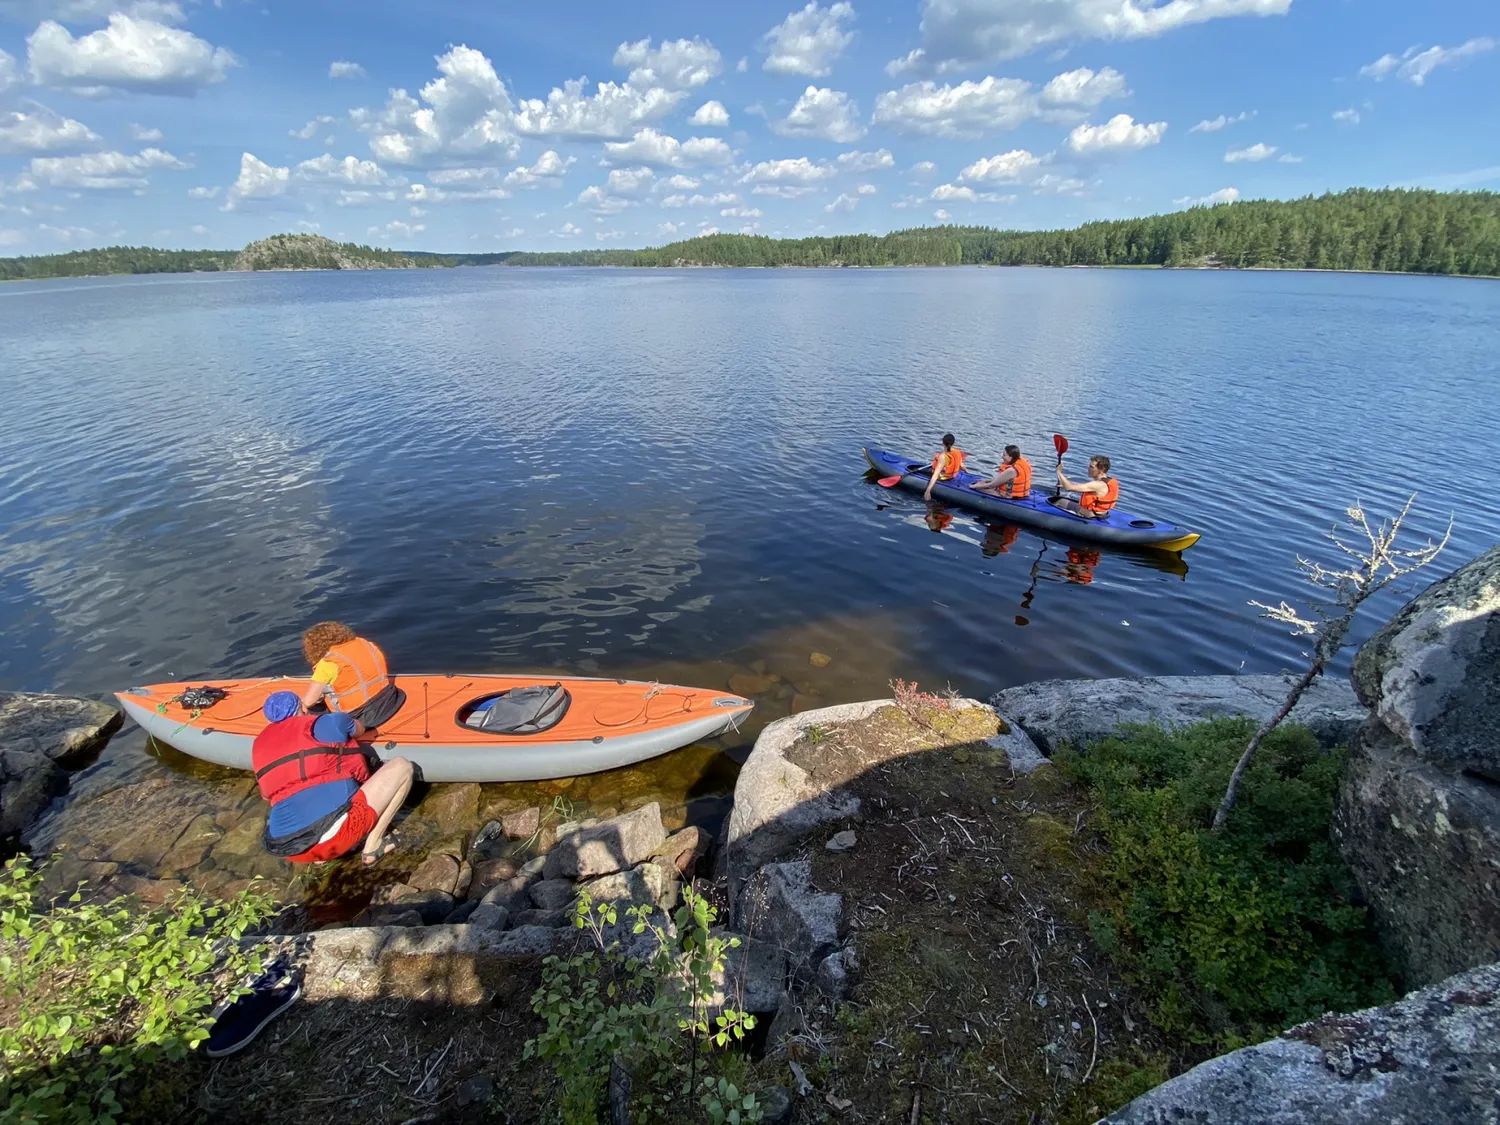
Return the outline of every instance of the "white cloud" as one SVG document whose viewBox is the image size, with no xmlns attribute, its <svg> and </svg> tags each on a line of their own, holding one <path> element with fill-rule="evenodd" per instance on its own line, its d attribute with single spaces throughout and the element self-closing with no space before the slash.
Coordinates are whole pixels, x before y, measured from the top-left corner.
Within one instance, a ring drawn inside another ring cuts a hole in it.
<svg viewBox="0 0 1500 1125">
<path fill-rule="evenodd" d="M 1298 164 L 1302 163 L 1304 158 L 1301 156 L 1288 153 L 1283 153 L 1276 158 L 1279 163 L 1292 164 Z"/>
<path fill-rule="evenodd" d="M 1059 74 L 1047 83 L 1041 93 L 1042 101 L 1051 105 L 1093 108 L 1109 98 L 1127 97 L 1130 93 L 1123 75 L 1107 66 L 1097 72 L 1084 67 Z"/>
<path fill-rule="evenodd" d="M 1488 37 L 1475 37 L 1454 48 L 1435 46 L 1424 49 L 1414 46 L 1408 49 L 1399 57 L 1389 53 L 1372 63 L 1361 68 L 1359 74 L 1381 81 L 1392 75 L 1413 85 L 1422 86 L 1429 75 L 1438 67 L 1451 66 L 1494 49 L 1497 41 Z"/>
<path fill-rule="evenodd" d="M 866 130 L 860 122 L 857 107 L 846 93 L 809 85 L 786 118 L 771 125 L 772 130 L 781 135 L 810 137 L 842 143 L 848 143 L 864 135 Z"/>
<path fill-rule="evenodd" d="M 933 212 L 934 218 L 943 223 L 949 222 L 952 217 L 950 212 L 942 208 L 938 208 Z"/>
<path fill-rule="evenodd" d="M 302 128 L 289 131 L 289 135 L 300 140 L 311 140 L 321 128 L 335 124 L 337 119 L 328 115 L 319 115 L 306 123 Z"/>
<path fill-rule="evenodd" d="M 1185 26 L 1227 17 L 1285 15 L 1293 0 L 1147 0 L 923 0 L 921 27 L 923 46 L 887 66 L 889 73 L 942 72 L 1022 56 L 1049 44 L 1088 39 L 1124 40 L 1156 37 Z"/>
<path fill-rule="evenodd" d="M 775 195 L 790 198 L 812 191 L 814 185 L 834 175 L 834 168 L 826 164 L 813 162 L 804 157 L 759 162 L 752 166 L 738 182 L 752 184 L 752 194 Z"/>
<path fill-rule="evenodd" d="M 561 180 L 569 167 L 577 160 L 573 157 L 561 158 L 556 151 L 546 150 L 529 166 L 519 166 L 506 175 L 505 180 L 506 184 L 529 189 L 538 187 L 545 183 L 555 183 Z"/>
<path fill-rule="evenodd" d="M 1031 84 L 1022 80 L 988 76 L 979 81 L 965 81 L 956 85 L 938 85 L 931 81 L 923 81 L 882 93 L 876 99 L 873 121 L 906 132 L 934 135 L 954 139 L 972 139 L 987 133 L 1016 127 L 1035 115 L 1037 108 Z"/>
<path fill-rule="evenodd" d="M 681 174 L 677 174 L 662 182 L 657 186 L 680 191 L 695 191 L 700 185 L 700 180 Z"/>
<path fill-rule="evenodd" d="M 228 191 L 223 210 L 230 211 L 238 210 L 245 201 L 274 199 L 285 195 L 290 185 L 290 168 L 269 165 L 248 152 L 243 152 L 241 160 L 240 171 L 237 179 Z"/>
<path fill-rule="evenodd" d="M 199 236 L 203 236 L 207 234 L 210 228 L 203 224 L 195 224 L 190 228 L 190 232 Z"/>
<path fill-rule="evenodd" d="M 1071 131 L 1066 142 L 1075 154 L 1087 156 L 1136 151 L 1159 143 L 1168 126 L 1166 122 L 1137 123 L 1128 114 L 1117 114 L 1102 126 L 1080 125 Z"/>
<path fill-rule="evenodd" d="M 959 179 L 974 182 L 1016 183 L 1031 179 L 1040 171 L 1045 161 L 1024 149 L 1015 149 L 1005 153 L 983 158 L 965 167 L 960 174 Z"/>
<path fill-rule="evenodd" d="M 399 239 L 410 239 L 425 231 L 425 225 L 420 223 L 410 224 L 401 220 L 393 220 L 383 226 L 370 226 L 367 231 L 368 236 L 388 241 Z"/>
<path fill-rule="evenodd" d="M 112 13 L 121 12 L 136 17 L 156 20 L 163 23 L 182 23 L 185 17 L 182 7 L 174 0 L 0 0 L 0 19 L 30 26 L 48 18 L 71 24 L 96 24 L 105 20 Z"/>
<path fill-rule="evenodd" d="M 650 38 L 619 45 L 613 57 L 615 66 L 631 68 L 626 84 L 639 89 L 659 88 L 669 90 L 685 90 L 703 85 L 720 73 L 722 60 L 719 51 L 706 41 L 696 38 L 664 41 L 658 49 L 652 49 Z"/>
<path fill-rule="evenodd" d="M 673 209 L 704 206 L 725 206 L 739 202 L 739 196 L 731 192 L 721 192 L 711 195 L 695 194 L 690 197 L 682 194 L 675 194 L 664 197 L 661 201 L 661 205 L 666 208 Z"/>
<path fill-rule="evenodd" d="M 442 76 L 428 83 L 420 91 L 421 102 L 400 88 L 392 92 L 386 106 L 382 110 L 358 109 L 350 114 L 356 126 L 371 135 L 370 148 L 378 159 L 401 165 L 417 166 L 450 164 L 481 159 L 513 161 L 519 147 L 512 125 L 511 99 L 487 56 L 462 44 L 435 58 Z"/>
<path fill-rule="evenodd" d="M 860 199 L 858 194 L 842 193 L 823 208 L 826 213 L 849 213 L 856 209 Z"/>
<path fill-rule="evenodd" d="M 605 143 L 604 161 L 611 164 L 641 164 L 659 167 L 679 168 L 700 165 L 720 165 L 728 163 L 733 156 L 729 146 L 720 138 L 692 138 L 685 142 L 681 142 L 652 128 L 645 128 L 638 131 L 630 141 Z"/>
<path fill-rule="evenodd" d="M 1208 206 L 1236 202 L 1240 197 L 1240 192 L 1236 187 L 1230 186 L 1200 197 L 1185 196 L 1174 200 L 1174 205 L 1183 207 Z"/>
<path fill-rule="evenodd" d="M 1083 180 L 1056 173 L 1046 173 L 1031 182 L 1030 186 L 1034 194 L 1049 194 L 1063 196 L 1074 196 L 1083 194 L 1088 186 Z"/>
<path fill-rule="evenodd" d="M 570 222 L 565 222 L 561 228 L 553 233 L 558 237 L 565 238 L 572 238 L 580 236 L 584 233 L 583 229 L 578 227 Z"/>
<path fill-rule="evenodd" d="M 188 197 L 197 200 L 209 200 L 217 197 L 221 189 L 217 184 L 212 186 L 196 186 L 188 190 Z"/>
<path fill-rule="evenodd" d="M 758 208 L 743 206 L 733 206 L 725 208 L 720 211 L 721 217 L 746 219 L 757 219 L 763 217 L 763 212 Z"/>
<path fill-rule="evenodd" d="M 875 151 L 866 151 L 852 150 L 838 155 L 836 162 L 841 169 L 853 172 L 868 172 L 894 167 L 894 158 L 889 150 L 883 148 Z"/>
<path fill-rule="evenodd" d="M 338 159 L 327 153 L 318 157 L 303 161 L 296 166 L 294 173 L 297 178 L 316 183 L 335 183 L 358 187 L 387 186 L 395 182 L 373 161 L 359 159 L 351 155 Z"/>
<path fill-rule="evenodd" d="M 849 2 L 837 2 L 826 8 L 819 7 L 815 0 L 811 0 L 803 9 L 789 14 L 784 21 L 762 37 L 768 48 L 768 57 L 763 65 L 765 70 L 777 73 L 805 75 L 819 77 L 829 74 L 833 63 L 854 39 L 853 32 L 845 29 L 845 21 L 853 22 L 855 11 Z"/>
<path fill-rule="evenodd" d="M 1351 107 L 1335 111 L 1332 115 L 1332 120 L 1338 124 L 1349 125 L 1358 125 L 1361 120 L 1361 115 L 1357 109 Z"/>
<path fill-rule="evenodd" d="M 1190 127 L 1188 133 L 1203 133 L 1218 132 L 1231 125 L 1243 122 L 1256 116 L 1256 111 L 1244 111 L 1234 116 L 1220 115 L 1212 119 L 1205 119 Z"/>
<path fill-rule="evenodd" d="M 85 227 L 77 226 L 60 227 L 45 223 L 41 223 L 38 228 L 39 231 L 58 241 L 65 242 L 71 242 L 78 239 L 92 239 L 96 237 L 94 230 Z"/>
<path fill-rule="evenodd" d="M 937 171 L 937 167 L 935 163 L 929 160 L 922 160 L 912 165 L 909 171 L 912 175 L 919 177 L 924 177 L 932 175 Z"/>
<path fill-rule="evenodd" d="M 658 228 L 658 233 L 667 236 L 675 235 L 683 229 L 683 224 L 674 223 L 669 221 L 661 223 Z"/>
<path fill-rule="evenodd" d="M 721 102 L 714 100 L 710 100 L 699 107 L 689 120 L 691 124 L 703 127 L 727 127 L 730 123 L 728 112 Z"/>
<path fill-rule="evenodd" d="M 433 170 L 428 177 L 432 186 L 426 183 L 414 183 L 409 186 L 403 198 L 410 203 L 437 204 L 447 202 L 476 202 L 510 198 L 511 192 L 501 185 L 501 175 L 498 169 L 492 167 Z"/>
<path fill-rule="evenodd" d="M 158 128 L 144 126 L 137 123 L 130 123 L 129 130 L 132 139 L 141 143 L 158 143 L 164 140 L 164 133 Z"/>
<path fill-rule="evenodd" d="M 0 112 L 0 154 L 28 154 L 75 151 L 92 146 L 100 140 L 99 136 L 79 121 L 65 117 L 41 106 L 34 106 L 34 112 Z"/>
<path fill-rule="evenodd" d="M 972 188 L 949 183 L 940 185 L 933 189 L 930 195 L 931 200 L 948 202 L 947 201 L 977 202 L 978 194 Z"/>
<path fill-rule="evenodd" d="M 599 215 L 614 214 L 636 204 L 649 192 L 655 177 L 651 169 L 645 166 L 628 169 L 614 169 L 608 175 L 605 184 L 587 187 L 577 196 L 577 201 L 587 205 Z"/>
<path fill-rule="evenodd" d="M 0 94 L 4 93 L 11 88 L 20 84 L 21 78 L 14 57 L 0 48 Z"/>
<path fill-rule="evenodd" d="M 38 181 L 55 187 L 91 190 L 108 190 L 145 187 L 150 182 L 146 173 L 157 169 L 180 170 L 189 166 L 170 153 L 156 148 L 149 148 L 132 155 L 111 151 L 77 156 L 32 158 L 28 167 L 28 174 Z"/>
<path fill-rule="evenodd" d="M 657 121 L 668 113 L 685 97 L 685 93 L 656 87 L 643 89 L 611 82 L 599 83 L 594 94 L 586 94 L 584 78 L 566 81 L 562 88 L 553 88 L 546 100 L 528 99 L 520 101 L 515 118 L 517 130 L 526 135 L 588 140 L 618 140 L 628 138 L 641 125 Z"/>
<path fill-rule="evenodd" d="M 117 12 L 109 17 L 108 27 L 77 38 L 56 21 L 48 20 L 40 24 L 28 39 L 28 61 L 33 79 L 42 84 L 75 88 L 87 93 L 113 89 L 162 94 L 191 95 L 203 86 L 223 81 L 237 60 L 233 54 L 181 29 Z"/>
<path fill-rule="evenodd" d="M 1248 162 L 1253 163 L 1265 161 L 1275 155 L 1278 150 L 1277 146 L 1257 143 L 1244 148 L 1227 150 L 1223 159 L 1227 163 L 1233 163 Z"/>
<path fill-rule="evenodd" d="M 366 72 L 363 66 L 357 62 L 347 61 L 335 61 L 330 63 L 328 74 L 329 79 L 352 79 L 366 77 Z"/>
</svg>

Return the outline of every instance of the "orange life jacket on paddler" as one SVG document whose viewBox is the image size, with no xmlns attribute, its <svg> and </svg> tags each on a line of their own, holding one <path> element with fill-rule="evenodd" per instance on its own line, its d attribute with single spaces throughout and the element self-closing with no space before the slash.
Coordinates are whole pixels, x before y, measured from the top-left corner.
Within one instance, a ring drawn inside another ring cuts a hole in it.
<svg viewBox="0 0 1500 1125">
<path fill-rule="evenodd" d="M 1079 506 L 1081 510 L 1090 513 L 1097 518 L 1101 518 L 1109 513 L 1117 502 L 1119 493 L 1119 485 L 1116 478 L 1111 477 L 1106 478 L 1107 490 L 1103 497 L 1093 493 L 1081 493 Z"/>
<path fill-rule="evenodd" d="M 256 736 L 252 746 L 252 766 L 261 792 L 268 802 L 274 804 L 306 788 L 331 781 L 349 779 L 362 783 L 369 778 L 369 770 L 358 743 L 353 740 L 343 743 L 323 743 L 313 736 L 313 727 L 318 715 L 296 715 L 269 725 Z"/>
<path fill-rule="evenodd" d="M 932 462 L 932 469 L 938 480 L 951 480 L 964 468 L 967 454 L 956 446 L 950 450 L 936 454 Z"/>
<path fill-rule="evenodd" d="M 334 662 L 339 668 L 326 701 L 331 710 L 350 712 L 362 706 L 390 684 L 385 656 L 377 646 L 360 636 L 354 639 L 332 647 L 326 652 L 324 659 Z"/>
<path fill-rule="evenodd" d="M 1000 491 L 1001 496 L 1013 499 L 1025 499 L 1031 490 L 1032 470 L 1029 462 L 1023 455 L 1008 467 L 1015 470 L 1016 475 L 1009 484 L 1009 493 L 1005 491 L 1003 485 Z"/>
</svg>

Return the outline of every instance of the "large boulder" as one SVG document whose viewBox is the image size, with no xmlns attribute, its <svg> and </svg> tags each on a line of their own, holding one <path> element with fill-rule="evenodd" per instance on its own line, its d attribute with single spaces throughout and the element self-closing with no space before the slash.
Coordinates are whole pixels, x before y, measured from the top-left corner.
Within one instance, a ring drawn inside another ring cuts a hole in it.
<svg viewBox="0 0 1500 1125">
<path fill-rule="evenodd" d="M 546 858 L 543 870 L 545 878 L 587 879 L 632 867 L 650 858 L 666 839 L 658 802 L 652 802 L 629 813 L 595 823 L 564 835 L 560 828 L 558 841 Z"/>
<path fill-rule="evenodd" d="M 0 847 L 23 837 L 30 825 L 48 806 L 53 799 L 67 789 L 67 774 L 43 754 L 17 750 L 0 749 Z"/>
<path fill-rule="evenodd" d="M 1401 739 L 1373 720 L 1357 735 L 1345 768 L 1335 812 L 1335 833 L 1343 854 L 1373 908 L 1383 938 L 1413 984 L 1425 984 L 1479 964 L 1500 960 L 1500 787 L 1484 779 L 1450 771 L 1413 755 Z"/>
<path fill-rule="evenodd" d="M 1078 747 L 1114 735 L 1121 724 L 1148 724 L 1169 728 L 1190 725 L 1216 717 L 1245 716 L 1263 722 L 1283 705 L 1290 681 L 1278 675 L 1210 676 L 1044 680 L 1007 689 L 992 695 L 990 702 L 1008 721 L 1023 728 L 1049 757 L 1061 742 Z M 1348 684 L 1323 676 L 1306 692 L 1289 719 L 1309 727 L 1324 745 L 1346 744 L 1366 715 Z"/>
<path fill-rule="evenodd" d="M 1497 1077 L 1500 1073 L 1500 965 L 1488 965 L 1448 979 L 1387 1006 L 1345 1015 L 1330 1014 L 1289 1030 L 1276 1039 L 1213 1059 L 1150 1091 L 1105 1119 L 1111 1125 L 1360 1125 L 1376 1122 L 1409 1125 L 1456 1125 L 1495 1120 Z"/>
<path fill-rule="evenodd" d="M 804 983 L 811 979 L 816 965 L 836 947 L 839 941 L 842 916 L 842 895 L 818 892 L 812 886 L 810 860 L 766 864 L 746 883 L 739 901 L 737 916 L 741 928 L 751 937 L 768 943 L 785 953 L 789 974 Z"/>
<path fill-rule="evenodd" d="M 89 754 L 103 746 L 123 722 L 123 713 L 116 707 L 92 700 L 47 694 L 0 692 L 0 750 L 16 750 L 39 754 L 64 767 L 76 766 Z"/>
<path fill-rule="evenodd" d="M 1455 769 L 1475 769 L 1500 780 L 1500 611 L 1500 549 L 1498 545 L 1431 586 L 1405 606 L 1390 622 L 1361 647 L 1354 662 L 1352 678 L 1358 697 L 1420 756 Z"/>
</svg>

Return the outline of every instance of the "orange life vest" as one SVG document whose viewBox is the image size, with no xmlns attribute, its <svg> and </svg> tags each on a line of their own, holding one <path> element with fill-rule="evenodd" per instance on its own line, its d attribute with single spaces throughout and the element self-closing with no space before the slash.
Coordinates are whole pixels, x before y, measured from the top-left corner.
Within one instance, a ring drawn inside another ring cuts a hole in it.
<svg viewBox="0 0 1500 1125">
<path fill-rule="evenodd" d="M 385 656 L 378 647 L 364 638 L 357 637 L 329 649 L 323 658 L 336 663 L 338 670 L 327 699 L 331 710 L 346 712 L 355 710 L 370 700 L 390 683 Z"/>
<path fill-rule="evenodd" d="M 1117 502 L 1119 493 L 1119 486 L 1116 478 L 1106 478 L 1107 490 L 1103 497 L 1093 493 L 1081 493 L 1080 498 L 1080 509 L 1101 518 L 1109 513 Z"/>
<path fill-rule="evenodd" d="M 955 446 L 950 450 L 936 454 L 932 462 L 932 469 L 938 480 L 950 480 L 963 470 L 967 456 L 965 452 Z"/>
<path fill-rule="evenodd" d="M 1015 499 L 1023 499 L 1027 497 L 1031 489 L 1032 471 L 1029 461 L 1024 456 L 1018 458 L 1009 468 L 1014 469 L 1016 475 L 1009 484 L 1009 493 L 1005 492 L 1003 485 L 1000 491 L 1000 496 Z"/>
<path fill-rule="evenodd" d="M 369 778 L 368 767 L 357 742 L 322 743 L 312 734 L 317 715 L 298 715 L 269 725 L 256 736 L 252 745 L 252 766 L 262 795 L 273 804 L 311 786 L 341 779 L 350 779 L 361 783 Z"/>
</svg>

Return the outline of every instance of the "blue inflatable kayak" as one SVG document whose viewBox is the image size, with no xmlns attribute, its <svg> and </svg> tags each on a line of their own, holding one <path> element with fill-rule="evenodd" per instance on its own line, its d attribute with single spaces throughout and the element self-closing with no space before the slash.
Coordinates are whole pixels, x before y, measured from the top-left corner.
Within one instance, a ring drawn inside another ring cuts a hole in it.
<svg viewBox="0 0 1500 1125">
<path fill-rule="evenodd" d="M 1197 543 L 1200 535 L 1172 522 L 1151 519 L 1116 508 L 1102 519 L 1080 516 L 1052 503 L 1050 493 L 1033 489 L 1026 499 L 1003 499 L 974 489 L 972 485 L 989 479 L 989 475 L 964 471 L 952 480 L 939 482 L 933 489 L 932 498 L 989 516 L 1053 532 L 1079 540 L 1119 546 L 1182 552 Z M 871 466 L 881 477 L 902 476 L 898 486 L 919 494 L 925 492 L 931 475 L 931 464 L 906 458 L 892 452 L 867 447 L 864 451 Z"/>
</svg>

